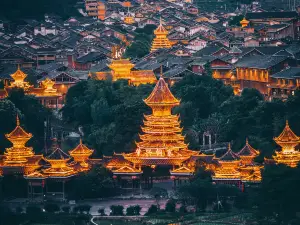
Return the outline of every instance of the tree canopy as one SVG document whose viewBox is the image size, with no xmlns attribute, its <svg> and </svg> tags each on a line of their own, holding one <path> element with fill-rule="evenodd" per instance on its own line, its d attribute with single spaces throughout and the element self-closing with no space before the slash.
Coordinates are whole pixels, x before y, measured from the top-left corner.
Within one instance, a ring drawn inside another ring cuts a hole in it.
<svg viewBox="0 0 300 225">
<path fill-rule="evenodd" d="M 14 1 L 0 1 L 0 11 L 1 19 L 6 19 L 14 21 L 19 21 L 22 19 L 35 19 L 39 20 L 44 18 L 44 14 L 48 13 L 52 14 L 56 14 L 66 19 L 72 15 L 77 15 L 75 5 L 77 1 L 75 0 L 63 0 L 65 1 L 57 0 L 30 0 L 26 1 L 20 0 Z"/>
<path fill-rule="evenodd" d="M 110 155 L 114 152 L 118 152 L 131 151 L 134 146 L 134 141 L 138 139 L 138 135 L 143 118 L 143 114 L 150 111 L 143 101 L 150 93 L 153 88 L 152 85 L 129 86 L 126 81 L 116 81 L 118 82 L 89 80 L 79 83 L 71 88 L 67 94 L 65 107 L 62 110 L 64 119 L 69 122 L 73 122 L 75 126 L 82 126 L 86 141 L 96 150 L 95 154 L 99 156 L 103 154 Z"/>
<path fill-rule="evenodd" d="M 155 30 L 156 26 L 154 25 L 147 25 L 143 28 L 138 28 L 134 31 L 137 33 L 134 39 L 132 44 L 129 46 L 128 47 L 125 52 L 125 57 L 132 58 L 140 58 L 148 54 L 150 51 L 152 40 L 154 36 L 153 35 L 153 31 Z"/>
</svg>

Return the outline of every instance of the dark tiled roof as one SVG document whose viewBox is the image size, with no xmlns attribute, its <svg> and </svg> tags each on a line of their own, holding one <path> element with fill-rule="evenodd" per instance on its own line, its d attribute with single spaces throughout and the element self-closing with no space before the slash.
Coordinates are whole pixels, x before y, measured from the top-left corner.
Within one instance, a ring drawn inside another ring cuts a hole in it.
<svg viewBox="0 0 300 225">
<path fill-rule="evenodd" d="M 288 68 L 272 75 L 271 77 L 274 78 L 279 78 L 290 79 L 294 79 L 296 77 L 300 77 L 300 67 L 291 67 L 289 68 Z"/>
<path fill-rule="evenodd" d="M 247 12 L 246 17 L 248 20 L 255 19 L 268 19 L 285 18 L 296 18 L 298 16 L 297 12 L 293 11 L 284 11 L 282 12 L 264 12 L 248 13 Z"/>
<path fill-rule="evenodd" d="M 236 65 L 236 67 L 256 68 L 259 69 L 267 69 L 278 64 L 279 63 L 288 58 L 287 56 L 258 56 L 258 55 L 256 56 L 246 57 L 240 60 Z"/>
<path fill-rule="evenodd" d="M 92 52 L 88 53 L 88 54 L 76 59 L 76 62 L 84 64 L 87 63 L 97 61 L 101 59 L 106 59 L 107 57 L 103 53 L 95 52 Z"/>
</svg>

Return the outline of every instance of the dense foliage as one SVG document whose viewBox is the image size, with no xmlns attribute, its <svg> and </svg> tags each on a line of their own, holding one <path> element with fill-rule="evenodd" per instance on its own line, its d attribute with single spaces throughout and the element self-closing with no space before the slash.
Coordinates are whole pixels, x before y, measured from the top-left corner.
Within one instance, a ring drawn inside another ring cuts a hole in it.
<svg viewBox="0 0 300 225">
<path fill-rule="evenodd" d="M 24 94 L 23 90 L 19 89 L 15 89 L 10 92 L 10 96 L 6 99 L 0 101 L 0 121 L 1 125 L 0 130 L 0 145 L 1 147 L 0 152 L 2 152 L 3 154 L 4 148 L 11 146 L 10 142 L 5 138 L 5 134 L 11 132 L 16 126 L 16 116 L 18 113 L 20 120 L 21 126 L 28 132 L 32 133 L 33 137 L 28 143 L 28 145 L 34 147 L 35 152 L 41 152 L 43 148 L 44 144 L 44 122 L 47 117 L 50 116 L 50 111 L 43 106 L 39 102 L 35 97 L 26 95 Z"/>
<path fill-rule="evenodd" d="M 261 187 L 258 195 L 256 199 L 258 203 L 257 216 L 258 222 L 262 225 L 275 225 L 288 224 L 293 225 L 300 224 L 299 214 L 300 208 L 299 201 L 300 203 L 300 196 L 299 192 L 300 184 L 300 168 L 290 168 L 284 165 L 268 165 L 263 172 L 263 179 Z"/>
<path fill-rule="evenodd" d="M 36 20 L 43 19 L 45 13 L 56 14 L 64 18 L 66 18 L 72 15 L 76 15 L 76 10 L 75 5 L 77 1 L 75 0 L 63 0 L 65 1 L 57 0 L 30 0 L 26 1 L 20 0 L 14 1 L 0 1 L 0 19 L 6 19 L 14 21 L 18 21 L 22 19 L 38 19 Z"/>
<path fill-rule="evenodd" d="M 137 34 L 134 39 L 132 44 L 127 48 L 124 56 L 130 58 L 140 58 L 146 55 L 150 52 L 151 45 L 153 37 L 154 37 L 153 32 L 156 28 L 156 26 L 154 25 L 147 25 L 143 28 L 137 28 L 135 31 Z"/>
<path fill-rule="evenodd" d="M 110 171 L 103 167 L 96 167 L 87 173 L 83 173 L 71 180 L 68 186 L 68 198 L 71 199 L 76 200 L 92 198 L 97 198 L 110 197 L 116 195 L 118 191 L 113 182 L 112 175 Z"/>
<path fill-rule="evenodd" d="M 62 111 L 65 121 L 72 122 L 77 126 L 82 126 L 86 141 L 96 150 L 95 154 L 99 156 L 103 154 L 110 155 L 114 152 L 118 152 L 129 151 L 133 149 L 135 140 L 137 140 L 143 118 L 143 114 L 149 112 L 149 108 L 144 104 L 143 99 L 150 94 L 153 87 L 149 85 L 143 85 L 136 87 L 132 86 L 128 86 L 126 81 L 120 81 L 116 82 L 91 80 L 89 81 L 81 82 L 70 89 L 66 97 L 66 104 Z"/>
</svg>

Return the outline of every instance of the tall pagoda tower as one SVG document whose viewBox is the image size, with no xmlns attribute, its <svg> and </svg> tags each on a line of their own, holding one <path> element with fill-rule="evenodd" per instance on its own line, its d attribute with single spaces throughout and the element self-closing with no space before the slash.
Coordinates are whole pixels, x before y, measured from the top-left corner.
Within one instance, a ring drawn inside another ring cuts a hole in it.
<svg viewBox="0 0 300 225">
<path fill-rule="evenodd" d="M 172 46 L 167 36 L 168 35 L 168 31 L 164 28 L 162 24 L 162 20 L 160 18 L 160 24 L 154 32 L 154 33 L 156 37 L 154 38 L 152 43 L 151 52 L 153 52 L 159 49 L 164 48 L 171 48 Z"/>
<path fill-rule="evenodd" d="M 14 164 L 22 164 L 26 163 L 28 158 L 32 157 L 34 154 L 33 150 L 31 147 L 27 147 L 25 146 L 28 141 L 32 138 L 32 134 L 31 133 L 27 133 L 20 125 L 20 123 L 18 115 L 17 116 L 16 123 L 16 127 L 13 131 L 8 134 L 4 135 L 13 145 L 12 147 L 8 148 L 6 148 L 6 150 L 4 154 L 6 157 L 4 161 L 5 165 Z"/>
<path fill-rule="evenodd" d="M 274 156 L 273 157 L 276 163 L 278 164 L 280 163 L 285 164 L 291 167 L 296 167 L 298 163 L 300 160 L 300 152 L 295 150 L 295 147 L 299 144 L 300 140 L 300 137 L 299 137 L 291 130 L 289 126 L 288 121 L 286 121 L 286 125 L 284 129 L 280 135 L 278 137 L 274 138 L 274 140 L 280 147 L 281 145 L 281 151 L 276 151 L 276 155 Z"/>
<path fill-rule="evenodd" d="M 137 147 L 135 153 L 123 154 L 125 159 L 131 162 L 136 166 L 146 165 L 154 167 L 157 165 L 172 165 L 174 170 L 177 166 L 181 166 L 184 161 L 188 159 L 193 155 L 197 155 L 200 153 L 188 150 L 187 144 L 184 141 L 184 137 L 181 133 L 183 129 L 180 127 L 179 116 L 171 114 L 172 108 L 179 105 L 180 101 L 176 99 L 169 89 L 168 86 L 162 76 L 161 76 L 150 96 L 143 101 L 152 109 L 152 114 L 148 115 L 145 115 L 144 125 L 142 128 L 143 134 L 140 134 L 140 142 L 136 143 Z"/>
<path fill-rule="evenodd" d="M 42 158 L 42 155 L 35 155 L 32 147 L 27 147 L 26 144 L 32 137 L 32 133 L 27 133 L 20 125 L 19 118 L 17 114 L 16 123 L 16 128 L 10 133 L 4 136 L 11 142 L 13 146 L 5 149 L 4 156 L 2 160 L 0 158 L 0 166 L 2 169 L 2 171 L 12 168 L 18 168 L 19 173 L 27 174 L 31 173 L 40 167 L 39 162 Z"/>
</svg>

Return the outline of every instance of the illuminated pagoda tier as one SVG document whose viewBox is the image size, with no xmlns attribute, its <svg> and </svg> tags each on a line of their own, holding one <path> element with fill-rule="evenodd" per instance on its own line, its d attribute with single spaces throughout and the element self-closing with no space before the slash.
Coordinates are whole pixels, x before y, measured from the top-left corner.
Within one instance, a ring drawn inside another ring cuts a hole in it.
<svg viewBox="0 0 300 225">
<path fill-rule="evenodd" d="M 73 150 L 69 151 L 70 157 L 71 155 L 74 159 L 76 163 L 77 161 L 80 165 L 82 167 L 86 169 L 88 169 L 90 166 L 87 161 L 92 154 L 93 152 L 94 151 L 90 149 L 82 143 L 82 139 L 80 139 L 80 141 L 79 145 L 75 148 Z"/>
<path fill-rule="evenodd" d="M 43 174 L 47 177 L 55 178 L 64 177 L 69 177 L 74 176 L 77 172 L 74 168 L 69 165 L 69 160 L 70 162 L 71 158 L 68 154 L 64 152 L 57 146 L 56 146 L 51 154 L 45 158 L 47 162 L 51 163 L 50 164 L 50 167 L 43 170 L 42 171 Z"/>
<path fill-rule="evenodd" d="M 126 79 L 130 78 L 131 74 L 131 70 L 134 66 L 134 64 L 129 61 L 131 60 L 127 59 L 120 59 L 116 60 L 113 60 L 111 64 L 107 66 L 112 70 L 112 75 L 113 81 L 115 81 L 119 79 Z"/>
<path fill-rule="evenodd" d="M 247 20 L 246 19 L 244 16 L 243 20 L 240 21 L 240 23 L 242 27 L 243 28 L 248 26 L 250 22 Z"/>
<path fill-rule="evenodd" d="M 153 52 L 157 50 L 162 48 L 166 48 L 167 49 L 172 47 L 172 46 L 167 36 L 168 35 L 168 31 L 163 27 L 162 22 L 160 19 L 160 23 L 156 30 L 154 31 L 155 37 L 153 40 L 151 50 L 151 52 Z"/>
<path fill-rule="evenodd" d="M 124 23 L 128 24 L 132 24 L 135 23 L 134 17 L 132 15 L 129 10 L 129 6 L 128 8 L 128 13 L 125 15 L 124 19 Z"/>
<path fill-rule="evenodd" d="M 62 200 L 65 200 L 65 183 L 72 177 L 82 170 L 75 169 L 76 162 L 71 162 L 71 158 L 68 154 L 64 152 L 59 148 L 55 138 L 54 142 L 54 146 L 52 147 L 53 151 L 49 156 L 45 157 L 45 161 L 50 165 L 46 165 L 40 170 L 27 175 L 25 177 L 28 181 L 28 195 L 33 198 L 37 195 L 44 197 L 44 186 L 46 185 L 47 194 L 49 194 L 52 198 L 52 194 L 55 196 L 61 196 Z M 56 185 L 51 185 L 56 187 L 52 192 L 49 183 L 56 183 Z M 59 187 L 59 184 L 61 184 L 61 191 L 57 190 L 57 187 Z M 40 188 L 40 192 L 36 192 L 36 188 Z"/>
<path fill-rule="evenodd" d="M 228 148 L 227 152 L 221 157 L 217 159 L 220 165 L 220 167 L 216 169 L 214 176 L 212 177 L 214 181 L 226 184 L 240 184 L 241 179 L 240 178 L 240 172 L 238 171 L 241 160 L 239 156 L 235 153 L 232 150 L 230 144 L 229 143 Z"/>
<path fill-rule="evenodd" d="M 296 167 L 298 163 L 300 160 L 300 152 L 294 149 L 299 144 L 300 140 L 300 137 L 299 137 L 291 130 L 289 126 L 288 121 L 286 121 L 286 125 L 284 129 L 280 135 L 278 137 L 274 138 L 274 140 L 280 147 L 281 145 L 281 151 L 276 151 L 276 155 L 274 156 L 273 157 L 276 163 L 279 164 L 281 163 L 287 165 L 291 167 Z"/>
<path fill-rule="evenodd" d="M 148 84 L 152 84 L 157 82 L 156 76 L 155 75 L 152 70 L 131 70 L 134 68 L 134 64 L 129 61 L 131 60 L 127 59 L 114 59 L 108 67 L 112 70 L 111 71 L 103 72 L 96 72 L 95 74 L 95 78 L 99 80 L 104 80 L 110 77 L 111 77 L 113 81 L 118 81 L 116 80 L 123 79 L 128 80 L 129 84 L 133 85 Z"/>
<path fill-rule="evenodd" d="M 3 171 L 6 168 L 19 168 L 17 172 L 25 174 L 31 173 L 35 170 L 40 167 L 39 162 L 43 157 L 40 155 L 35 155 L 31 147 L 26 147 L 26 143 L 32 138 L 32 134 L 25 131 L 20 125 L 19 118 L 17 114 L 16 124 L 16 128 L 10 133 L 4 136 L 11 142 L 13 146 L 5 149 L 4 155 L 0 163 Z"/>
<path fill-rule="evenodd" d="M 173 107 L 179 105 L 180 101 L 173 96 L 168 87 L 168 86 L 161 76 L 158 82 L 149 97 L 143 101 L 152 109 L 152 115 L 145 115 L 144 125 L 142 128 L 143 134 L 140 135 L 141 142 L 136 143 L 137 147 L 136 151 L 134 153 L 124 154 L 124 158 L 137 166 L 146 165 L 154 167 L 157 165 L 172 165 L 176 170 L 175 166 L 179 167 L 185 161 L 194 155 L 198 155 L 198 153 L 187 149 L 187 144 L 184 143 L 184 138 L 181 133 L 182 129 L 179 122 L 179 116 L 170 114 Z"/>
<path fill-rule="evenodd" d="M 241 176 L 242 181 L 245 182 L 252 183 L 261 182 L 261 166 L 257 165 L 254 161 L 254 158 L 258 156 L 259 155 L 259 151 L 255 149 L 249 144 L 248 139 L 246 139 L 246 143 L 245 145 L 237 154 L 240 158 L 241 159 L 241 163 L 239 169 Z"/>
<path fill-rule="evenodd" d="M 12 88 L 16 88 L 14 87 L 18 88 L 27 89 L 31 87 L 33 87 L 29 85 L 29 83 L 24 81 L 27 76 L 23 71 L 22 72 L 19 65 L 18 68 L 16 72 L 10 75 L 13 79 L 15 81 L 12 81 L 9 87 Z"/>
</svg>

